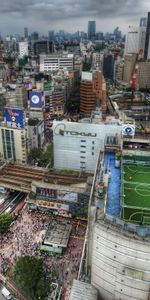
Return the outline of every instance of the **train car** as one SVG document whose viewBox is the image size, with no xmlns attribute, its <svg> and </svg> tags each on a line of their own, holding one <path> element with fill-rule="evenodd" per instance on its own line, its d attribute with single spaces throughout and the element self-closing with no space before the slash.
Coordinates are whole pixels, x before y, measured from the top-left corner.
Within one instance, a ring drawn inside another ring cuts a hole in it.
<svg viewBox="0 0 150 300">
<path fill-rule="evenodd" d="M 6 198 L 7 197 L 0 197 L 0 206 L 5 202 Z"/>
<path fill-rule="evenodd" d="M 12 209 L 10 206 L 5 210 L 5 213 L 10 213 Z"/>
<path fill-rule="evenodd" d="M 4 194 L 8 192 L 8 189 L 0 186 L 0 193 Z"/>
</svg>

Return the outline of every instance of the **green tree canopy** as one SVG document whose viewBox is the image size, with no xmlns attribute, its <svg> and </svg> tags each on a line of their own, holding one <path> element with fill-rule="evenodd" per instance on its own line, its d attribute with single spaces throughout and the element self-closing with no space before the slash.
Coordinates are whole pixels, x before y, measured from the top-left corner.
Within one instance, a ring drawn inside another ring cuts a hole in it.
<svg viewBox="0 0 150 300">
<path fill-rule="evenodd" d="M 44 163 L 50 163 L 48 162 L 53 161 L 53 144 L 52 143 L 48 145 L 46 152 L 42 152 L 40 157 L 40 161 Z"/>
<path fill-rule="evenodd" d="M 46 151 L 45 152 L 41 149 L 39 148 L 35 148 L 31 149 L 30 153 L 28 155 L 28 161 L 29 163 L 33 161 L 31 160 L 35 160 L 39 162 L 40 163 L 44 163 L 48 164 L 48 163 L 53 161 L 53 144 L 51 144 L 53 143 L 49 144 Z"/>
<path fill-rule="evenodd" d="M 14 280 L 17 286 L 23 291 L 26 296 L 33 300 L 41 299 L 41 300 L 46 298 L 48 294 L 50 286 L 45 276 L 43 268 L 43 261 L 41 258 L 26 256 L 22 257 L 20 257 L 16 263 L 14 271 Z"/>
<path fill-rule="evenodd" d="M 0 233 L 4 233 L 7 232 L 13 219 L 11 215 L 8 213 L 2 213 L 0 216 Z"/>
<path fill-rule="evenodd" d="M 35 148 L 31 149 L 31 150 L 28 156 L 28 160 L 31 161 L 34 159 L 40 159 L 42 151 L 40 151 L 42 150 L 38 148 Z"/>
</svg>

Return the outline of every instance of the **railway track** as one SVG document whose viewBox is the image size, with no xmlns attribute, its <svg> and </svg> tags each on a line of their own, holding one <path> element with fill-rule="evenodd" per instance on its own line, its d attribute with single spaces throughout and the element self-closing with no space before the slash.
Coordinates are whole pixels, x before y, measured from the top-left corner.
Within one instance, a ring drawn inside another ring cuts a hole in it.
<svg viewBox="0 0 150 300">
<path fill-rule="evenodd" d="M 8 183 L 11 187 L 9 188 L 13 188 L 12 185 L 20 190 L 23 188 L 28 192 L 32 189 L 31 188 L 32 181 L 41 181 L 50 184 L 70 185 L 75 184 L 82 183 L 86 182 L 87 178 L 87 176 L 86 175 L 82 176 L 82 174 L 71 174 L 72 175 L 66 174 L 59 174 L 58 171 L 52 170 L 50 171 L 33 169 L 28 167 L 17 165 L 16 165 L 9 164 L 4 166 L 4 168 L 0 170 L 0 183 L 2 184 L 6 184 L 8 188 Z"/>
</svg>

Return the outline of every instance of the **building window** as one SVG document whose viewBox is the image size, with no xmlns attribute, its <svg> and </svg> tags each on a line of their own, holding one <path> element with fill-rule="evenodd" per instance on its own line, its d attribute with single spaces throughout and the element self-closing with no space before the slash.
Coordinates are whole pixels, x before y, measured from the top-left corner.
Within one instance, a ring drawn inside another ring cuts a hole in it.
<svg viewBox="0 0 150 300">
<path fill-rule="evenodd" d="M 80 151 L 80 153 L 86 153 L 86 151 Z"/>
<path fill-rule="evenodd" d="M 86 140 L 79 140 L 82 142 L 86 142 Z"/>
<path fill-rule="evenodd" d="M 4 158 L 7 159 L 6 150 L 5 137 L 4 133 L 4 129 L 2 129 L 2 140 L 3 148 Z"/>
<path fill-rule="evenodd" d="M 92 156 L 94 156 L 94 152 L 92 152 Z"/>
<path fill-rule="evenodd" d="M 94 147 L 92 147 L 92 150 L 94 150 Z"/>
<path fill-rule="evenodd" d="M 94 140 L 93 142 L 92 140 L 92 144 L 95 144 Z"/>
<path fill-rule="evenodd" d="M 80 166 L 80 169 L 83 169 L 81 170 L 85 169 L 85 166 Z"/>
<path fill-rule="evenodd" d="M 11 142 L 10 135 L 10 131 L 8 130 L 5 131 L 6 139 L 7 153 L 8 159 L 11 158 L 12 158 Z"/>
<path fill-rule="evenodd" d="M 79 146 L 82 148 L 86 148 L 86 146 L 84 145 Z"/>
<path fill-rule="evenodd" d="M 14 137 L 14 133 L 15 132 L 11 131 L 11 136 L 12 144 L 13 158 L 15 162 L 16 160 L 16 155 L 15 148 Z"/>
<path fill-rule="evenodd" d="M 81 156 L 79 157 L 85 159 L 85 156 Z"/>
</svg>

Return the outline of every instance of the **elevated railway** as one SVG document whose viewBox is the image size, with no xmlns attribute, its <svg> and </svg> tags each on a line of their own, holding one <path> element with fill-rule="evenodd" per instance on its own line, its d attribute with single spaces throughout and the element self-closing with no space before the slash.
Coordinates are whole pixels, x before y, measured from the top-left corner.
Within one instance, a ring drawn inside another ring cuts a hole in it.
<svg viewBox="0 0 150 300">
<path fill-rule="evenodd" d="M 40 186 L 40 182 L 45 183 L 49 186 L 51 184 L 67 185 L 69 186 L 71 185 L 84 183 L 86 182 L 89 175 L 90 174 L 83 174 L 75 172 L 73 174 L 73 172 L 65 174 L 64 175 L 62 171 L 54 170 L 49 170 L 37 168 L 31 168 L 28 166 L 23 166 L 15 164 L 9 163 L 4 165 L 4 167 L 1 167 L 0 172 L 0 186 L 6 187 L 7 188 L 16 190 L 27 193 L 31 192 L 32 184 L 33 181 L 39 182 L 39 186 Z"/>
</svg>

